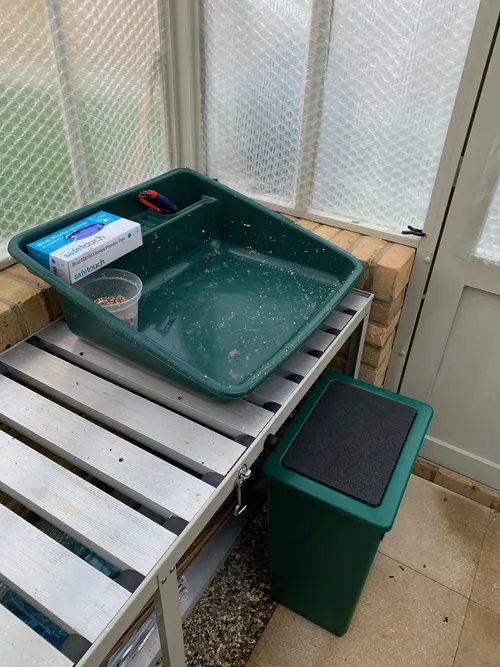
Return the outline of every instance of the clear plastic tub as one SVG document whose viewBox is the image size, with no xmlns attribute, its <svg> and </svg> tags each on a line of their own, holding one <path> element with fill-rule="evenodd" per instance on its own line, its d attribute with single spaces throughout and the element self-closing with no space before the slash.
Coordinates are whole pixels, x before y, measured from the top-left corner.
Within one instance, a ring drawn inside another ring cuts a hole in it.
<svg viewBox="0 0 500 667">
<path fill-rule="evenodd" d="M 108 311 L 130 326 L 137 328 L 138 320 L 138 306 L 143 287 L 142 282 L 135 274 L 124 270 L 116 269 L 103 269 L 82 280 L 74 286 L 84 295 L 96 302 Z M 113 299 L 121 297 L 126 300 L 117 303 L 112 303 Z M 109 304 L 101 301 L 109 299 Z"/>
</svg>

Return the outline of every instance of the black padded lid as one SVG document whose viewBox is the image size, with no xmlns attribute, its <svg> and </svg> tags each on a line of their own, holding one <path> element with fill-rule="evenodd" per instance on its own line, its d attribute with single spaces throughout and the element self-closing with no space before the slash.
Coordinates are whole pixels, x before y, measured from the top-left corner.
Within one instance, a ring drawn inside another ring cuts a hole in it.
<svg viewBox="0 0 500 667">
<path fill-rule="evenodd" d="M 332 381 L 311 413 L 282 460 L 284 466 L 317 482 L 373 507 L 379 506 L 415 416 L 417 410 L 396 401 L 342 382 Z"/>
</svg>

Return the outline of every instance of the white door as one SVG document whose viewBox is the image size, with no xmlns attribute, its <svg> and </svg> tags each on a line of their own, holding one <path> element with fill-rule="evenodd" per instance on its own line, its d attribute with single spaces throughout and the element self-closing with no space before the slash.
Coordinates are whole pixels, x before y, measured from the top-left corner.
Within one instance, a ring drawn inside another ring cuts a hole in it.
<svg viewBox="0 0 500 667">
<path fill-rule="evenodd" d="M 492 55 L 443 233 L 401 387 L 401 393 L 429 402 L 434 407 L 435 415 L 420 454 L 427 459 L 500 490 L 500 190 L 497 186 L 500 174 L 500 39 L 497 39 Z"/>
</svg>

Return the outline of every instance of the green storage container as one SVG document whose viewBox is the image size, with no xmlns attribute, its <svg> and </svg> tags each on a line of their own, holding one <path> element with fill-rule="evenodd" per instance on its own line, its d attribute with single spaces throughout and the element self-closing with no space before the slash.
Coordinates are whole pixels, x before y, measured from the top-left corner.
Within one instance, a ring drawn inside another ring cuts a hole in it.
<svg viewBox="0 0 500 667">
<path fill-rule="evenodd" d="M 177 383 L 221 399 L 237 398 L 249 394 L 284 363 L 320 326 L 362 274 L 362 265 L 356 258 L 296 225 L 286 218 L 210 179 L 188 169 L 178 169 L 18 235 L 9 243 L 9 253 L 32 272 L 54 286 L 59 293 L 67 325 L 74 334 L 120 357 Z M 27 244 L 94 214 L 100 210 L 133 220 L 142 224 L 144 245 L 109 265 L 135 273 L 143 282 L 143 295 L 139 303 L 138 331 L 133 329 L 40 265 L 27 254 Z M 175 214 L 163 215 L 142 207 L 136 196 L 144 189 L 153 189 L 169 198 L 180 209 Z"/>
<path fill-rule="evenodd" d="M 326 372 L 321 377 L 265 464 L 264 469 L 268 484 L 270 571 L 271 595 L 276 601 L 336 635 L 343 635 L 347 630 L 381 540 L 392 527 L 414 463 L 432 416 L 430 406 L 338 374 Z"/>
</svg>

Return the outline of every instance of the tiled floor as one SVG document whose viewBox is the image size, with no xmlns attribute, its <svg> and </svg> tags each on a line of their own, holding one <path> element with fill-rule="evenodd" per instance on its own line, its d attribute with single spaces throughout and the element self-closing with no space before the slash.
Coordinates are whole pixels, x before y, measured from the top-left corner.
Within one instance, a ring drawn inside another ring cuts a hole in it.
<svg viewBox="0 0 500 667">
<path fill-rule="evenodd" d="M 339 639 L 282 607 L 278 607 L 253 652 L 247 667 L 500 667 L 500 514 L 418 477 L 412 476 L 393 530 L 383 541 L 348 633 Z"/>
</svg>

